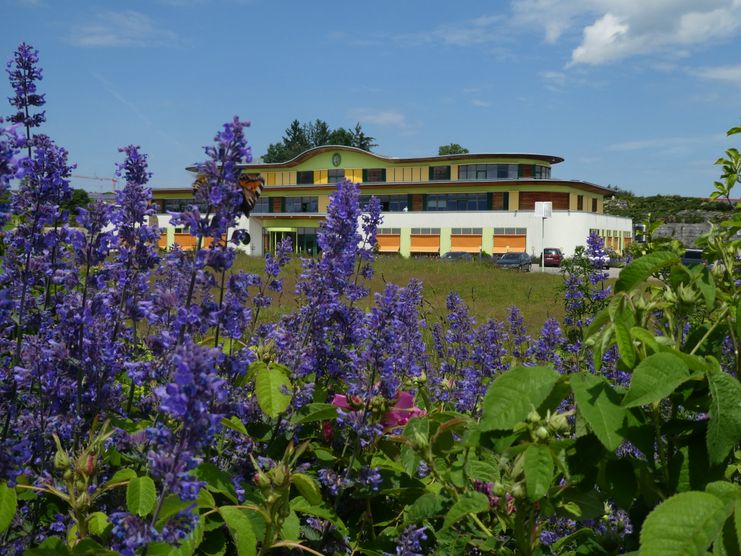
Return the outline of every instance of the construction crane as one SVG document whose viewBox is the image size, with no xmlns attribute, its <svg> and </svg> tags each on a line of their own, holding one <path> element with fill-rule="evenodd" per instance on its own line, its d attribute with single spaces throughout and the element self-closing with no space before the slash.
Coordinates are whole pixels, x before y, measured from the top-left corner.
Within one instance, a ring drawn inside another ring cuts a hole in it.
<svg viewBox="0 0 741 556">
<path fill-rule="evenodd" d="M 118 178 L 92 176 L 76 175 L 73 174 L 69 177 L 80 179 L 95 180 L 99 181 L 110 182 L 112 186 L 112 191 L 116 193 L 116 189 Z"/>
</svg>

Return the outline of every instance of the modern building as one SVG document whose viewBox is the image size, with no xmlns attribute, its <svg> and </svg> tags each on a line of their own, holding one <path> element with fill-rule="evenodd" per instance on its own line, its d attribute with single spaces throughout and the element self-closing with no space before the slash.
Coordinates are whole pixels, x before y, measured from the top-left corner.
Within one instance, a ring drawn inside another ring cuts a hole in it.
<svg viewBox="0 0 741 556">
<path fill-rule="evenodd" d="M 243 217 L 238 225 L 250 231 L 252 242 L 245 248 L 249 254 L 260 255 L 272 250 L 283 237 L 290 234 L 298 253 L 317 253 L 316 230 L 326 213 L 329 197 L 339 181 L 346 178 L 360 183 L 363 199 L 376 195 L 382 203 L 384 221 L 378 235 L 380 252 L 405 255 L 440 255 L 450 251 L 492 254 L 520 250 L 538 256 L 544 247 L 559 247 L 569 256 L 594 229 L 605 238 L 605 245 L 621 253 L 630 244 L 632 233 L 632 220 L 603 214 L 603 200 L 613 193 L 605 187 L 582 181 L 552 178 L 552 166 L 563 161 L 561 157 L 539 154 L 468 154 L 403 158 L 388 157 L 346 146 L 322 146 L 307 151 L 287 162 L 246 164 L 243 168 L 244 174 L 259 174 L 266 180 L 263 194 L 248 219 Z M 156 223 L 164 229 L 160 245 L 165 248 L 176 242 L 186 249 L 194 244 L 190 235 L 170 226 L 167 211 L 181 211 L 193 202 L 191 188 L 153 190 L 153 198 L 160 208 Z M 545 219 L 536 213 L 536 203 L 551 202 L 551 216 Z"/>
</svg>

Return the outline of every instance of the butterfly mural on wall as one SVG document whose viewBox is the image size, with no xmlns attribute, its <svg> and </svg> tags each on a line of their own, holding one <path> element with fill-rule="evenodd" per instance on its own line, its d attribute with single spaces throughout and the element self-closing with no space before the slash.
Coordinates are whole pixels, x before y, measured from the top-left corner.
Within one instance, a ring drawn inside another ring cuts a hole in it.
<svg viewBox="0 0 741 556">
<path fill-rule="evenodd" d="M 264 178 L 258 174 L 241 174 L 238 185 L 241 191 L 243 199 L 240 208 L 245 217 L 249 217 L 250 212 L 255 206 L 261 194 L 265 184 Z M 236 229 L 232 235 L 232 241 L 247 246 L 250 242 L 250 235 L 246 230 L 240 229 Z M 200 176 L 193 182 L 193 194 L 196 195 L 200 187 L 204 184 L 206 180 L 205 176 Z"/>
</svg>

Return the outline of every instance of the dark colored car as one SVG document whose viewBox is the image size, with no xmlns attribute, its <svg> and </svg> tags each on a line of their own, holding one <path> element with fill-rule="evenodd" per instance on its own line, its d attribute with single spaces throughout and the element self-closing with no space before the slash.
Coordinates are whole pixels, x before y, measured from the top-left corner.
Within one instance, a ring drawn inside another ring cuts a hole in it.
<svg viewBox="0 0 741 556">
<path fill-rule="evenodd" d="M 563 254 L 560 249 L 556 248 L 544 248 L 543 257 L 543 262 L 544 266 L 549 267 L 559 267 L 564 258 Z"/>
<path fill-rule="evenodd" d="M 443 260 L 472 260 L 473 256 L 471 253 L 467 252 L 453 251 L 449 251 L 442 255 L 441 258 Z"/>
<path fill-rule="evenodd" d="M 531 259 L 530 255 L 524 252 L 510 252 L 505 254 L 495 262 L 497 268 L 504 268 L 515 269 L 521 271 L 530 271 L 531 265 Z"/>
<path fill-rule="evenodd" d="M 687 249 L 681 257 L 681 263 L 688 267 L 700 264 L 706 264 L 702 257 L 703 250 L 699 249 Z"/>
</svg>

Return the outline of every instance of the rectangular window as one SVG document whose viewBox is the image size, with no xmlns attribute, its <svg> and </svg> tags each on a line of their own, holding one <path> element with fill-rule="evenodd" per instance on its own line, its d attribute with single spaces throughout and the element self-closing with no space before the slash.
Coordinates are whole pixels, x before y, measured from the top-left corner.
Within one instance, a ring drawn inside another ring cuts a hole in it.
<svg viewBox="0 0 741 556">
<path fill-rule="evenodd" d="M 537 165 L 535 167 L 535 173 L 534 177 L 537 179 L 550 179 L 550 168 L 545 166 Z"/>
<path fill-rule="evenodd" d="M 285 200 L 285 212 L 292 213 L 314 213 L 318 212 L 318 197 L 312 196 L 314 197 L 287 197 Z"/>
<path fill-rule="evenodd" d="M 162 200 L 162 208 L 163 212 L 171 211 L 172 212 L 182 212 L 191 210 L 191 206 L 197 206 L 199 210 L 203 215 L 206 212 L 208 207 L 203 203 L 196 203 L 193 198 L 188 198 L 184 199 L 166 199 Z"/>
<path fill-rule="evenodd" d="M 363 182 L 370 182 L 375 183 L 382 182 L 386 182 L 386 168 L 373 168 L 369 169 L 363 169 Z"/>
<path fill-rule="evenodd" d="M 583 211 L 584 209 L 584 196 L 582 195 L 577 195 L 577 210 L 579 211 Z"/>
<path fill-rule="evenodd" d="M 533 176 L 533 165 L 526 164 L 523 164 L 519 165 L 519 177 L 524 178 L 528 178 Z"/>
<path fill-rule="evenodd" d="M 314 184 L 314 171 L 297 171 L 297 184 Z"/>
<path fill-rule="evenodd" d="M 450 166 L 431 166 L 429 169 L 429 178 L 431 181 L 440 180 L 450 180 L 451 172 Z"/>
<path fill-rule="evenodd" d="M 254 213 L 266 213 L 270 212 L 270 199 L 266 197 L 263 197 L 258 199 L 254 207 L 251 212 Z"/>
<path fill-rule="evenodd" d="M 328 184 L 334 184 L 340 182 L 344 179 L 345 175 L 345 169 L 329 169 L 328 172 Z"/>
<path fill-rule="evenodd" d="M 591 211 L 594 213 L 598 212 L 597 211 L 597 200 L 596 198 L 592 198 L 591 203 Z"/>
<path fill-rule="evenodd" d="M 487 193 L 473 194 L 468 194 L 460 193 L 458 194 L 427 194 L 425 201 L 425 211 L 483 211 L 487 210 Z"/>
</svg>

